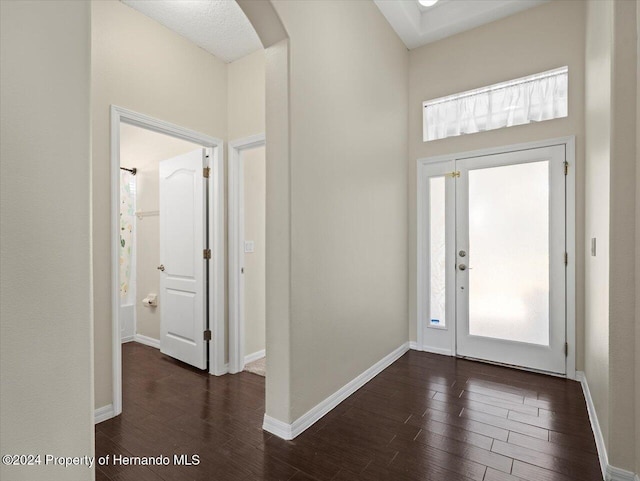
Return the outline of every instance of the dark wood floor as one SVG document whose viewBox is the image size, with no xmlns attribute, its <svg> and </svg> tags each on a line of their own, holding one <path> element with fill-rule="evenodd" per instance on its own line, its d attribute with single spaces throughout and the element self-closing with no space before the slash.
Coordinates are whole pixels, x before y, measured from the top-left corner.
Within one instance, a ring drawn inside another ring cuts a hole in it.
<svg viewBox="0 0 640 481">
<path fill-rule="evenodd" d="M 96 455 L 151 456 L 181 454 L 199 454 L 201 462 L 198 466 L 99 467 L 97 480 L 165 480 L 320 480 L 347 481 L 351 480 L 528 481 L 602 480 L 595 446 L 580 385 L 575 382 L 473 362 L 413 351 L 409 352 L 296 439 L 289 443 L 260 430 L 264 409 L 264 378 L 248 373 L 214 377 L 189 368 L 160 354 L 157 350 L 134 343 L 123 345 L 123 415 L 96 426 Z"/>
</svg>

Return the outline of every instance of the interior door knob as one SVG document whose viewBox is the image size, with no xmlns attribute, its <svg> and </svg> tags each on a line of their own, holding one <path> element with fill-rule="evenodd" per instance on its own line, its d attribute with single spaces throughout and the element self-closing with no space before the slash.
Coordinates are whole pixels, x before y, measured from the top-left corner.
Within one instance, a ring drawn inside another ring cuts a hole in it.
<svg viewBox="0 0 640 481">
<path fill-rule="evenodd" d="M 458 269 L 459 267 L 459 270 L 463 271 L 467 269 L 467 266 L 464 264 L 459 264 Z"/>
<path fill-rule="evenodd" d="M 164 265 L 161 264 L 161 265 L 156 268 L 161 271 L 165 271 L 165 269 Z"/>
</svg>

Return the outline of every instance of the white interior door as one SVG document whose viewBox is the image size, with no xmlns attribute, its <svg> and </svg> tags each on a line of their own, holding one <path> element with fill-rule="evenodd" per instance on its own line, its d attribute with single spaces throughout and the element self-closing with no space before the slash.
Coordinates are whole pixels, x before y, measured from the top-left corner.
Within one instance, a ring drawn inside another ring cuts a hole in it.
<svg viewBox="0 0 640 481">
<path fill-rule="evenodd" d="M 159 170 L 160 220 L 160 266 L 161 274 L 159 303 L 161 320 L 161 352 L 200 369 L 207 369 L 205 333 L 207 329 L 206 262 L 203 253 L 207 246 L 206 209 L 206 180 L 203 175 L 203 168 L 206 164 L 205 149 L 198 150 L 160 162 Z"/>
<path fill-rule="evenodd" d="M 565 149 L 563 145 L 457 160 L 455 166 L 460 175 L 456 180 L 456 325 L 457 355 L 564 374 L 566 370 L 565 343 L 566 339 L 565 244 Z"/>
</svg>

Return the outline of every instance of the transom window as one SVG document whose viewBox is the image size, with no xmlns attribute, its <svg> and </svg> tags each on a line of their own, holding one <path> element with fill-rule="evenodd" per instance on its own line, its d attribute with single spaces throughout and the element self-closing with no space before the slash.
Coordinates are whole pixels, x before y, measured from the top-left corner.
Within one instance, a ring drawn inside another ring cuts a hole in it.
<svg viewBox="0 0 640 481">
<path fill-rule="evenodd" d="M 430 141 L 449 137 L 564 117 L 568 116 L 568 66 L 529 76 L 423 102 L 423 141 Z"/>
</svg>

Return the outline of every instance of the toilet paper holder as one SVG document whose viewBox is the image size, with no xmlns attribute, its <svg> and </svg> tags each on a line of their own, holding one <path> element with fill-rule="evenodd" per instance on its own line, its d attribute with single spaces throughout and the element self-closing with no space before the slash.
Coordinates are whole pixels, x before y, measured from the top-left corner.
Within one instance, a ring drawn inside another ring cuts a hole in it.
<svg viewBox="0 0 640 481">
<path fill-rule="evenodd" d="M 155 307 L 158 305 L 157 302 L 157 294 L 153 293 L 149 293 L 142 301 L 143 305 L 146 307 Z"/>
</svg>

